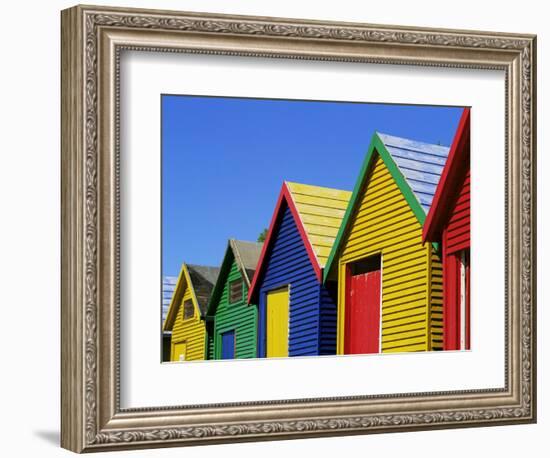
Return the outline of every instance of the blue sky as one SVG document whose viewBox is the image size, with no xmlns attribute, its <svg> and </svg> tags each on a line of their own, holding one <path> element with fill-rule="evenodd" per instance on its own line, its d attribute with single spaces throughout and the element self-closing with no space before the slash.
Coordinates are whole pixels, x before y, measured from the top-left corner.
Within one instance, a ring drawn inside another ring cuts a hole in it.
<svg viewBox="0 0 550 458">
<path fill-rule="evenodd" d="M 162 108 L 162 275 L 178 276 L 182 261 L 196 264 L 220 265 L 229 238 L 255 241 L 262 230 L 268 227 L 283 180 L 343 189 L 352 190 L 374 131 L 426 142 L 450 146 L 463 108 L 335 102 L 302 101 L 163 95 L 161 99 Z"/>
</svg>

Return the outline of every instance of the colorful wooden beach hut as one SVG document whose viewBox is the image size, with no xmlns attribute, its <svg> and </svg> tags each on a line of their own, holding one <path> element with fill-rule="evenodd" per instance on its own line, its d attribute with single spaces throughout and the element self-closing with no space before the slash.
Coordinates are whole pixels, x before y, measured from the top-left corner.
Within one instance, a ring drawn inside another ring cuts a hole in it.
<svg viewBox="0 0 550 458">
<path fill-rule="evenodd" d="M 164 332 L 172 331 L 170 361 L 199 360 L 206 360 L 206 330 L 205 319 L 208 301 L 219 272 L 217 267 L 202 266 L 183 263 L 170 304 L 163 329 Z"/>
<path fill-rule="evenodd" d="M 257 354 L 257 309 L 254 305 L 250 306 L 247 302 L 248 291 L 261 253 L 262 243 L 257 243 L 230 239 L 225 254 L 208 306 L 207 316 L 209 335 L 209 359 L 255 358 Z"/>
<path fill-rule="evenodd" d="M 470 109 L 466 108 L 463 113 L 445 166 L 435 193 L 434 199 L 423 228 L 423 240 L 442 243 L 443 274 L 443 312 L 444 350 L 462 350 L 470 348 Z"/>
<path fill-rule="evenodd" d="M 249 293 L 249 303 L 258 304 L 258 357 L 277 357 L 336 354 L 336 302 L 334 296 L 322 282 L 323 269 L 341 223 L 351 192 L 335 189 L 285 182 L 282 187 Z"/>
<path fill-rule="evenodd" d="M 425 351 L 442 349 L 442 294 L 441 261 L 435 245 L 422 242 L 422 228 L 449 152 L 449 148 L 381 134 L 375 132 L 370 145 L 325 270 L 324 282 L 338 281 L 338 329 L 337 354 L 357 354 L 387 352 Z"/>
</svg>

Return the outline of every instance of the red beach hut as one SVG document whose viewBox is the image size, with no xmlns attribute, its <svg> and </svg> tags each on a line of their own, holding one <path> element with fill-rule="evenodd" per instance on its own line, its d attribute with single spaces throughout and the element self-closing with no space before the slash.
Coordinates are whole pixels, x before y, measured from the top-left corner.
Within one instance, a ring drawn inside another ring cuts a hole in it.
<svg viewBox="0 0 550 458">
<path fill-rule="evenodd" d="M 423 241 L 438 242 L 442 243 L 443 277 L 443 314 L 444 350 L 470 350 L 470 109 L 466 108 L 463 113 L 445 166 L 438 184 L 432 204 L 423 228 Z"/>
</svg>

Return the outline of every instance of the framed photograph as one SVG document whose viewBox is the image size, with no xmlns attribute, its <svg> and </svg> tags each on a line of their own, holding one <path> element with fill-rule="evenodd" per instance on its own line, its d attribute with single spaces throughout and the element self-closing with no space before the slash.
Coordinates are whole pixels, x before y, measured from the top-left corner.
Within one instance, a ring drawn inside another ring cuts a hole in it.
<svg viewBox="0 0 550 458">
<path fill-rule="evenodd" d="M 536 119 L 536 36 L 530 35 L 84 6 L 62 11 L 62 447 L 80 452 L 536 422 Z"/>
</svg>

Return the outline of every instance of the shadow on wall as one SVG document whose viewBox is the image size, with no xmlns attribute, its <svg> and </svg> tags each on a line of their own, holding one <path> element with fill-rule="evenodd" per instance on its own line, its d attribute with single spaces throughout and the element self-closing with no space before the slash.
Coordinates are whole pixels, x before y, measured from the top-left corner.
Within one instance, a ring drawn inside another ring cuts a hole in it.
<svg viewBox="0 0 550 458">
<path fill-rule="evenodd" d="M 44 441 L 53 445 L 58 446 L 60 445 L 60 432 L 57 430 L 52 430 L 44 431 L 46 430 L 41 430 L 39 431 L 34 431 L 34 436 L 38 437 Z"/>
</svg>

